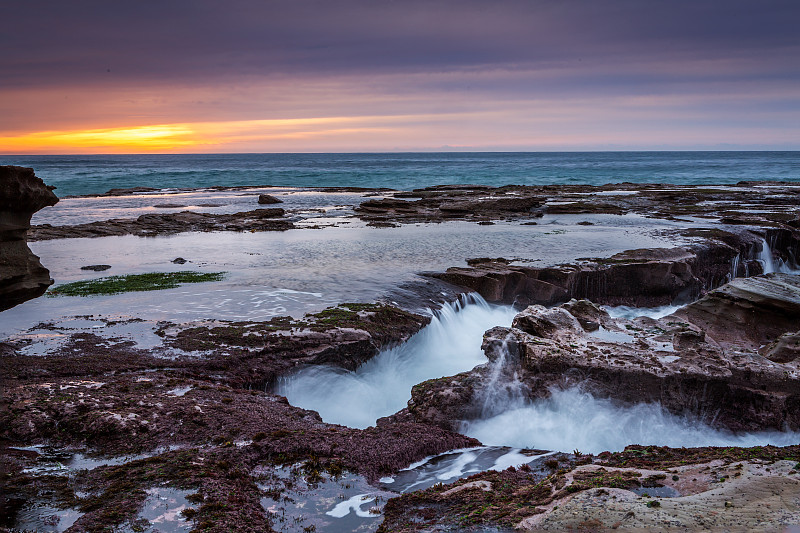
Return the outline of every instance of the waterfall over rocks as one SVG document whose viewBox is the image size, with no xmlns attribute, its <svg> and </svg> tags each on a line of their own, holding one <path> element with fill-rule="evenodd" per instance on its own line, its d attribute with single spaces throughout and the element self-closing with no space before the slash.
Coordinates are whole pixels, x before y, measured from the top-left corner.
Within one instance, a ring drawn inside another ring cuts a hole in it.
<svg viewBox="0 0 800 533">
<path fill-rule="evenodd" d="M 353 372 L 326 366 L 312 366 L 280 381 L 277 392 L 287 397 L 293 405 L 318 411 L 326 422 L 343 424 L 351 427 L 364 428 L 374 424 L 378 418 L 390 415 L 406 407 L 413 386 L 426 380 L 448 376 L 471 369 L 485 362 L 486 358 L 481 349 L 481 341 L 484 331 L 499 324 L 509 326 L 516 312 L 511 306 L 490 306 L 479 295 L 471 294 L 452 304 L 447 304 L 435 313 L 431 323 L 405 343 L 382 352 Z"/>
</svg>

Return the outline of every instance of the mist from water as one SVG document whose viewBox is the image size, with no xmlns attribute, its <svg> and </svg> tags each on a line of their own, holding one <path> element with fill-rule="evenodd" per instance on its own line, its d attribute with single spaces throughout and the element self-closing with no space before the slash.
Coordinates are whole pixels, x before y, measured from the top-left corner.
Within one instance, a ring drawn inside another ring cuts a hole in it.
<svg viewBox="0 0 800 533">
<path fill-rule="evenodd" d="M 406 407 L 413 386 L 429 379 L 453 375 L 471 369 L 487 360 L 481 349 L 483 333 L 494 326 L 510 326 L 516 312 L 511 306 L 490 306 L 479 295 L 470 295 L 458 302 L 446 305 L 433 316 L 431 323 L 405 343 L 382 352 L 353 372 L 334 367 L 322 366 L 308 367 L 280 382 L 276 392 L 287 397 L 293 405 L 319 412 L 324 421 L 359 428 L 373 426 L 377 418 L 392 414 Z"/>
<path fill-rule="evenodd" d="M 576 387 L 564 390 L 551 390 L 551 397 L 531 403 L 520 399 L 508 405 L 500 414 L 481 420 L 465 422 L 461 429 L 464 434 L 478 439 L 484 444 L 571 452 L 575 450 L 595 454 L 604 451 L 619 451 L 632 444 L 678 447 L 775 445 L 782 446 L 800 443 L 800 433 L 771 431 L 741 434 L 712 428 L 698 420 L 669 413 L 658 404 L 615 405 L 611 400 L 597 398 Z"/>
<path fill-rule="evenodd" d="M 476 393 L 475 400 L 481 404 L 482 419 L 462 423 L 461 432 L 476 438 L 486 445 L 571 452 L 576 449 L 586 453 L 621 450 L 632 444 L 669 446 L 673 447 L 787 445 L 800 443 L 800 433 L 772 431 L 742 434 L 712 428 L 702 420 L 671 414 L 657 404 L 618 405 L 610 400 L 597 398 L 577 388 L 552 390 L 549 398 L 532 402 L 527 399 L 526 384 L 521 382 L 504 357 L 498 357 L 488 370 L 484 390 Z M 446 306 L 434 316 L 431 323 L 404 344 L 384 351 L 353 372 L 333 367 L 315 366 L 306 368 L 280 382 L 277 392 L 286 396 L 293 405 L 318 411 L 326 422 L 361 428 L 374 425 L 377 418 L 393 414 L 406 406 L 413 386 L 425 380 L 457 374 L 488 361 L 480 348 L 484 331 L 495 326 L 509 326 L 515 314 L 511 307 L 489 306 L 480 296 L 474 295 L 454 304 Z M 666 308 L 652 311 L 660 315 Z"/>
</svg>

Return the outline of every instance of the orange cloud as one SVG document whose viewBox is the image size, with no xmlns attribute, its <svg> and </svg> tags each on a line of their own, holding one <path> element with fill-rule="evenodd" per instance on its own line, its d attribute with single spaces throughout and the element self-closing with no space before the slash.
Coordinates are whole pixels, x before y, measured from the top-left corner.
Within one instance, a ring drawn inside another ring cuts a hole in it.
<svg viewBox="0 0 800 533">
<path fill-rule="evenodd" d="M 94 151 L 103 152 L 149 152 L 170 150 L 195 144 L 194 138 L 195 132 L 185 125 L 155 125 L 124 128 L 115 128 L 84 130 L 35 132 L 16 136 L 0 137 L 0 145 L 3 151 L 8 153 L 79 152 L 89 153 Z"/>
<path fill-rule="evenodd" d="M 35 132 L 0 137 L 0 153 L 17 154 L 32 153 L 115 153 L 190 152 L 206 150 L 249 142 L 259 143 L 268 148 L 270 142 L 309 139 L 317 137 L 340 135 L 354 135 L 380 132 L 385 133 L 393 131 L 386 123 L 413 120 L 415 117 L 388 117 L 334 117 L 183 123 L 97 129 Z"/>
</svg>

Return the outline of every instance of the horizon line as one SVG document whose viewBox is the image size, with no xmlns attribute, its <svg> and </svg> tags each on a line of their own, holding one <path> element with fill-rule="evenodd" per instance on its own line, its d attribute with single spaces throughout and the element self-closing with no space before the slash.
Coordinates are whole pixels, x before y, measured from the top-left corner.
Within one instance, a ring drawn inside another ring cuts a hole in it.
<svg viewBox="0 0 800 533">
<path fill-rule="evenodd" d="M 573 149 L 555 150 L 401 150 L 353 151 L 291 151 L 269 152 L 149 152 L 77 153 L 20 153 L 8 154 L 0 153 L 0 157 L 4 158 L 13 157 L 51 157 L 74 156 L 90 157 L 101 156 L 225 156 L 248 155 L 369 155 L 392 154 L 519 154 L 589 153 L 680 153 L 687 152 L 691 153 L 710 152 L 720 153 L 733 152 L 800 152 L 800 148 L 788 149 L 773 148 L 769 149 L 762 148 L 690 149 L 665 149 L 591 149 L 579 150 Z"/>
</svg>

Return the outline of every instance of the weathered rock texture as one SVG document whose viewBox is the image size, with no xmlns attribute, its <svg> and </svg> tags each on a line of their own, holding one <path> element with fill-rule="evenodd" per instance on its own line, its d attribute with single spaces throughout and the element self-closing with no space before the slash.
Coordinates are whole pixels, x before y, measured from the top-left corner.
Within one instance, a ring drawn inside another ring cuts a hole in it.
<svg viewBox="0 0 800 533">
<path fill-rule="evenodd" d="M 47 269 L 42 266 L 38 257 L 33 254 L 27 245 L 26 238 L 32 215 L 43 207 L 55 205 L 58 199 L 49 187 L 39 178 L 35 176 L 33 169 L 15 166 L 0 166 L 0 311 L 5 310 L 31 299 L 42 295 L 53 282 Z"/>
<path fill-rule="evenodd" d="M 800 188 L 794 183 L 756 182 L 741 182 L 733 186 L 715 187 L 622 183 L 599 186 L 569 185 L 525 186 L 509 185 L 498 187 L 475 185 L 441 185 L 405 192 L 388 192 L 386 199 L 364 201 L 356 211 L 359 217 L 371 223 L 382 224 L 425 222 L 439 222 L 445 220 L 472 220 L 476 221 L 533 219 L 548 214 L 624 214 L 631 213 L 670 219 L 691 216 L 720 219 L 724 224 L 739 224 L 769 227 L 789 227 L 800 228 L 800 213 L 797 209 L 800 198 Z"/>
<path fill-rule="evenodd" d="M 484 352 L 509 375 L 515 373 L 525 386 L 521 395 L 531 400 L 548 396 L 552 387 L 563 388 L 579 385 L 596 395 L 624 403 L 657 402 L 673 413 L 693 415 L 707 423 L 735 430 L 800 429 L 800 360 L 796 356 L 796 337 L 780 335 L 800 329 L 800 277 L 786 274 L 773 274 L 762 277 L 736 280 L 674 314 L 658 320 L 642 317 L 633 320 L 615 319 L 589 301 L 573 301 L 551 309 L 535 304 L 516 316 L 511 328 L 493 328 L 484 335 Z M 421 384 L 414 388 L 408 410 L 415 419 L 454 429 L 460 421 L 487 415 L 481 411 L 482 397 L 492 374 L 489 364 L 472 372 Z M 765 350 L 770 359 L 758 354 L 759 345 L 776 341 Z"/>
<path fill-rule="evenodd" d="M 324 423 L 316 412 L 290 406 L 285 398 L 259 390 L 274 376 L 302 363 L 323 363 L 353 368 L 376 353 L 378 349 L 405 340 L 430 319 L 385 306 L 368 304 L 344 304 L 296 321 L 286 317 L 260 323 L 208 323 L 179 326 L 164 324 L 159 332 L 171 350 L 170 358 L 158 358 L 158 348 L 140 349 L 127 340 L 75 333 L 58 351 L 39 357 L 16 352 L 21 339 L 0 345 L 0 464 L 4 467 L 0 497 L 1 516 L 13 526 L 15 512 L 32 502 L 52 502 L 57 508 L 76 507 L 83 513 L 72 531 L 106 531 L 136 518 L 148 490 L 155 485 L 195 489 L 195 526 L 211 531 L 270 532 L 270 514 L 259 505 L 266 492 L 257 484 L 261 475 L 283 465 L 301 463 L 310 484 L 325 471 L 336 477 L 346 468 L 373 481 L 425 457 L 452 449 L 478 445 L 474 439 L 424 424 L 398 421 L 362 430 Z M 30 473 L 37 464 L 39 452 L 7 447 L 37 444 L 77 447 L 107 455 L 145 453 L 147 458 L 125 458 L 116 466 L 93 468 L 76 476 L 38 476 Z M 284 499 L 282 492 L 270 491 L 270 498 Z M 56 328 L 43 324 L 38 326 L 58 335 Z"/>
<path fill-rule="evenodd" d="M 800 520 L 800 510 L 795 502 L 800 495 L 800 469 L 795 467 L 800 447 L 712 448 L 688 448 L 674 449 L 649 446 L 630 446 L 623 452 L 571 458 L 563 455 L 549 456 L 545 463 L 548 468 L 543 469 L 535 463 L 518 468 L 480 473 L 449 485 L 436 485 L 422 491 L 410 492 L 389 501 L 384 510 L 385 520 L 377 532 L 408 533 L 426 531 L 584 531 L 588 532 L 625 531 L 780 531 Z M 660 493 L 673 497 L 647 496 Z"/>
<path fill-rule="evenodd" d="M 438 222 L 446 220 L 467 220 L 486 221 L 498 219 L 513 219 L 522 217 L 541 216 L 541 208 L 545 198 L 538 193 L 526 190 L 524 194 L 519 192 L 521 188 L 513 186 L 500 187 L 448 185 L 397 193 L 393 197 L 381 199 L 373 199 L 363 202 L 355 209 L 361 219 L 373 223 L 385 223 Z M 412 201 L 403 198 L 419 198 Z"/>
<path fill-rule="evenodd" d="M 282 208 L 264 208 L 250 211 L 227 214 L 216 214 L 187 211 L 176 213 L 144 214 L 135 219 L 114 219 L 74 225 L 54 226 L 47 224 L 34 226 L 29 233 L 29 240 L 34 241 L 67 238 L 86 238 L 127 235 L 148 236 L 166 235 L 194 231 L 284 231 L 293 228 L 292 222 L 281 218 L 286 214 Z"/>
<path fill-rule="evenodd" d="M 757 274 L 762 273 L 762 265 L 755 259 L 762 248 L 762 235 L 746 231 L 734 233 L 721 230 L 691 230 L 688 236 L 703 238 L 703 242 L 676 248 L 639 249 L 623 252 L 606 259 L 588 259 L 580 264 L 541 268 L 514 265 L 501 259 L 468 259 L 469 267 L 453 267 L 442 273 L 434 273 L 429 275 L 455 285 L 465 287 L 477 292 L 490 302 L 513 304 L 523 307 L 531 304 L 554 305 L 565 302 L 572 298 L 585 299 L 607 305 L 625 305 L 648 307 L 689 302 L 726 282 L 732 275 Z M 763 235 L 786 253 L 794 253 L 800 241 L 793 232 L 783 229 L 768 229 Z"/>
</svg>

